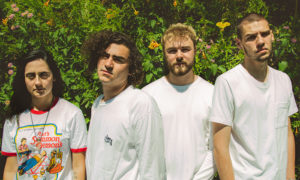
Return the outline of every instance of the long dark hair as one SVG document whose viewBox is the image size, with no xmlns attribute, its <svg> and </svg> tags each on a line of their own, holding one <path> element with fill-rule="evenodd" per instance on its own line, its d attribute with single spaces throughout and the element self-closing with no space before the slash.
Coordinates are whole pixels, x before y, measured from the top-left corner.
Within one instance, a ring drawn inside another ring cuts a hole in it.
<svg viewBox="0 0 300 180">
<path fill-rule="evenodd" d="M 103 56 L 108 46 L 113 43 L 117 44 L 121 44 L 127 47 L 130 51 L 129 58 L 129 68 L 128 85 L 132 85 L 135 86 L 141 84 L 143 79 L 144 75 L 142 64 L 142 56 L 137 47 L 134 41 L 127 35 L 123 33 L 119 32 L 114 32 L 110 30 L 102 30 L 91 35 L 84 43 L 82 47 L 82 54 L 86 56 L 89 64 L 89 70 L 92 71 L 96 68 L 99 58 Z"/>
<path fill-rule="evenodd" d="M 12 84 L 13 92 L 10 103 L 8 112 L 6 118 L 10 118 L 15 115 L 18 115 L 27 109 L 31 107 L 32 99 L 30 94 L 27 90 L 25 82 L 25 76 L 24 76 L 26 64 L 32 61 L 40 59 L 44 60 L 48 65 L 53 75 L 53 79 L 56 79 L 53 82 L 52 94 L 57 97 L 62 97 L 64 88 L 64 84 L 62 80 L 60 72 L 52 56 L 52 55 L 45 51 L 41 50 L 34 50 L 30 52 L 25 56 L 18 59 L 16 64 L 17 68 L 16 76 L 15 76 Z"/>
</svg>

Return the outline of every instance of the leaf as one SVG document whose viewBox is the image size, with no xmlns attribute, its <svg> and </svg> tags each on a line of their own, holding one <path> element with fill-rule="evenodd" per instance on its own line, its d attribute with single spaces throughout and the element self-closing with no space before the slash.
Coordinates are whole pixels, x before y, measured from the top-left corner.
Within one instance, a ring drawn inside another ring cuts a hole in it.
<svg viewBox="0 0 300 180">
<path fill-rule="evenodd" d="M 226 68 L 222 67 L 224 66 L 219 66 L 218 68 L 222 73 L 226 72 Z"/>
<path fill-rule="evenodd" d="M 216 75 L 218 69 L 218 65 L 216 64 L 212 64 L 210 67 L 211 70 L 214 76 Z"/>
<path fill-rule="evenodd" d="M 151 79 L 152 79 L 153 75 L 152 73 L 148 74 L 146 76 L 146 83 L 150 83 Z"/>
<path fill-rule="evenodd" d="M 155 20 L 151 20 L 150 23 L 151 28 L 154 28 L 156 23 L 156 21 Z"/>
<path fill-rule="evenodd" d="M 283 61 L 279 62 L 278 67 L 280 68 L 277 68 L 281 71 L 285 71 L 288 66 L 288 62 L 286 61 Z"/>
</svg>

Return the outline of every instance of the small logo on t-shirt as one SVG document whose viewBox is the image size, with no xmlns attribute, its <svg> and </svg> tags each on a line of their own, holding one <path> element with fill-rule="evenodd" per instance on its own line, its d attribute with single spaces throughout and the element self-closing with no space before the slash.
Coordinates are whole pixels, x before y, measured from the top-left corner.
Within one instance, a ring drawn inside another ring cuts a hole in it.
<svg viewBox="0 0 300 180">
<path fill-rule="evenodd" d="M 104 139 L 104 141 L 112 146 L 112 141 L 113 141 L 107 134 Z"/>
</svg>

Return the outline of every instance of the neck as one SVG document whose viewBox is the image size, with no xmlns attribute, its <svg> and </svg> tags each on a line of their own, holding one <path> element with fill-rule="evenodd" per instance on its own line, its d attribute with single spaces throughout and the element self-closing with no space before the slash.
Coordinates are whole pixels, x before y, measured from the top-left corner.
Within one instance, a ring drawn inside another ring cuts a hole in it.
<svg viewBox="0 0 300 180">
<path fill-rule="evenodd" d="M 32 108 L 35 110 L 39 111 L 43 110 L 47 110 L 50 109 L 54 98 L 53 94 L 52 93 L 47 96 L 43 98 L 32 98 Z"/>
<path fill-rule="evenodd" d="M 103 93 L 104 97 L 103 96 L 103 101 L 106 101 L 113 98 L 119 94 L 125 89 L 128 87 L 127 80 L 126 83 L 123 83 L 117 86 L 110 86 L 103 84 L 102 85 L 103 89 Z"/>
<path fill-rule="evenodd" d="M 168 81 L 172 84 L 176 85 L 181 86 L 193 83 L 197 76 L 195 75 L 194 74 L 192 70 L 186 74 L 181 76 L 177 76 L 175 75 L 171 72 L 169 72 L 169 73 L 166 77 Z"/>
<path fill-rule="evenodd" d="M 267 61 L 259 62 L 261 61 L 247 60 L 245 59 L 242 64 L 243 66 L 249 73 L 251 75 L 257 80 L 261 82 L 264 82 L 266 80 L 268 69 Z"/>
</svg>

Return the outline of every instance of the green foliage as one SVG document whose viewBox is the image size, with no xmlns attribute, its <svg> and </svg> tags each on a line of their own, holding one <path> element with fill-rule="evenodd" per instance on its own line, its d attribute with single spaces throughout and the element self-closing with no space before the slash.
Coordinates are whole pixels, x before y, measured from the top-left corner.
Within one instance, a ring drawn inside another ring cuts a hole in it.
<svg viewBox="0 0 300 180">
<path fill-rule="evenodd" d="M 205 0 L 201 1 L 193 0 L 147 0 L 143 1 L 131 0 L 88 0 L 84 1 L 78 0 L 9 0 L 0 2 L 0 16 L 1 20 L 0 25 L 0 84 L 0 113 L 4 114 L 7 109 L 12 92 L 11 84 L 14 74 L 17 58 L 32 49 L 43 47 L 52 53 L 60 68 L 63 79 L 66 85 L 65 98 L 80 107 L 84 113 L 87 122 L 89 121 L 91 104 L 101 92 L 101 87 L 96 74 L 87 72 L 87 64 L 81 56 L 80 51 L 82 43 L 92 32 L 107 29 L 124 32 L 132 36 L 144 57 L 143 66 L 146 74 L 145 79 L 141 87 L 163 76 L 163 51 L 160 41 L 162 34 L 170 24 L 180 22 L 192 25 L 198 34 L 197 53 L 194 68 L 195 73 L 214 83 L 217 76 L 239 64 L 243 58 L 243 53 L 236 47 L 235 42 L 236 37 L 235 26 L 238 19 L 247 13 L 252 12 L 261 13 L 269 19 L 281 19 L 271 26 L 275 37 L 274 46 L 274 58 L 269 64 L 275 68 L 285 72 L 289 75 L 293 83 L 294 92 L 297 104 L 300 105 L 300 86 L 299 39 L 300 21 L 292 15 L 297 14 L 284 1 L 278 2 L 258 0 Z M 292 124 L 296 137 L 299 138 L 297 133 L 300 126 L 300 117 L 298 113 L 292 116 Z M 217 22 L 229 22 L 230 25 L 222 29 L 217 26 Z M 300 162 L 297 162 L 297 173 L 299 177 Z M 279 9 L 281 14 L 277 15 Z M 16 7 L 11 6 L 16 3 Z"/>
</svg>

